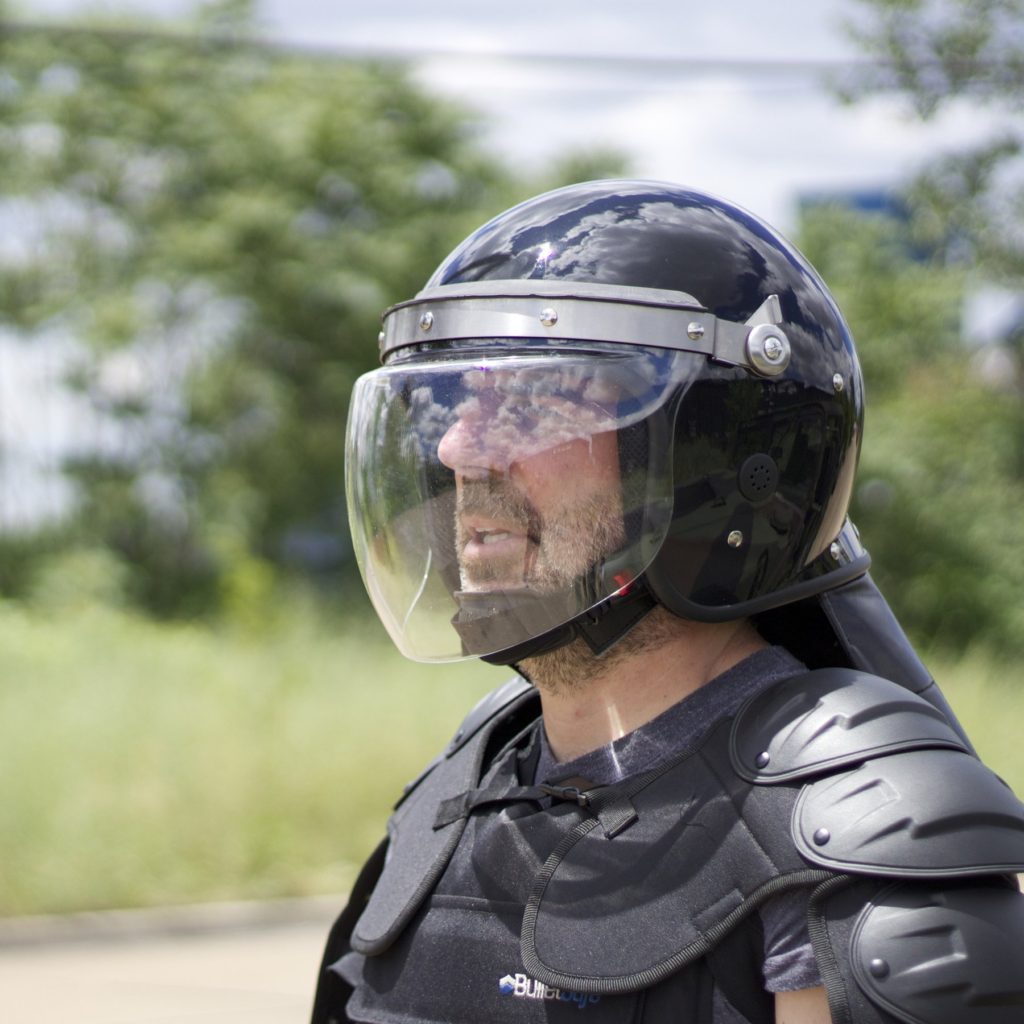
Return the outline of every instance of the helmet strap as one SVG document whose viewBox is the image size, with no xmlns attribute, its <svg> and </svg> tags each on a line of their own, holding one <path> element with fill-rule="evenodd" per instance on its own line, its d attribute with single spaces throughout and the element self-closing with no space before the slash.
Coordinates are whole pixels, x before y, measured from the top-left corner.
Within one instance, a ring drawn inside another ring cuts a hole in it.
<svg viewBox="0 0 1024 1024">
<path fill-rule="evenodd" d="M 641 577 L 575 619 L 543 634 L 510 648 L 482 656 L 481 660 L 490 664 L 515 666 L 523 659 L 540 655 L 567 645 L 578 638 L 582 638 L 594 655 L 600 657 L 628 634 L 658 603 Z"/>
</svg>

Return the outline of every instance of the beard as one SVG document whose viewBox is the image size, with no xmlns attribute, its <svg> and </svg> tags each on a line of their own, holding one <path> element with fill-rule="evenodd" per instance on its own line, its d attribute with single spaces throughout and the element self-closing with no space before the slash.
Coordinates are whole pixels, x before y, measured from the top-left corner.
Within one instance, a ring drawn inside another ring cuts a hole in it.
<svg viewBox="0 0 1024 1024">
<path fill-rule="evenodd" d="M 514 485 L 503 477 L 466 481 L 460 489 L 456 506 L 456 538 L 462 589 L 469 591 L 528 589 L 539 594 L 558 593 L 574 586 L 575 582 L 625 542 L 621 495 L 618 490 L 596 492 L 582 499 L 572 497 L 543 513 Z M 473 558 L 468 553 L 476 532 L 464 524 L 473 516 L 496 522 L 515 534 L 515 539 L 494 545 L 492 551 L 475 545 Z"/>
<path fill-rule="evenodd" d="M 593 681 L 599 679 L 637 655 L 657 650 L 677 638 L 682 628 L 681 620 L 662 606 L 654 608 L 608 650 L 600 656 L 594 654 L 584 640 L 578 638 L 566 645 L 543 654 L 523 659 L 515 667 L 539 689 L 554 695 L 565 696 L 583 691 Z"/>
</svg>

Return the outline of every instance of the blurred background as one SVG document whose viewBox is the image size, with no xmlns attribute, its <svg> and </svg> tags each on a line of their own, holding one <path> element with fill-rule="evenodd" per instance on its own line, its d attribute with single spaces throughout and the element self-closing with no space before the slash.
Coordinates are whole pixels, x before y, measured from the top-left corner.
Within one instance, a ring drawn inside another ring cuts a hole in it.
<svg viewBox="0 0 1024 1024">
<path fill-rule="evenodd" d="M 65 0 L 0 3 L 0 676 L 0 916 L 342 892 L 380 832 L 394 795 L 446 739 L 467 706 L 505 673 L 474 664 L 430 668 L 406 663 L 391 649 L 365 599 L 347 539 L 342 482 L 344 425 L 351 382 L 374 364 L 380 310 L 414 293 L 452 246 L 488 217 L 540 190 L 582 179 L 625 174 L 694 184 L 747 206 L 791 235 L 829 282 L 856 335 L 868 383 L 868 422 L 854 516 L 875 559 L 874 574 L 987 760 L 1022 791 L 1020 663 L 1024 648 L 1024 167 L 1024 5 L 1018 0 L 791 0 L 784 7 L 739 0 L 706 8 L 657 0 L 622 5 L 524 0 L 510 7 L 448 0 L 135 1 L 99 6 Z"/>
</svg>

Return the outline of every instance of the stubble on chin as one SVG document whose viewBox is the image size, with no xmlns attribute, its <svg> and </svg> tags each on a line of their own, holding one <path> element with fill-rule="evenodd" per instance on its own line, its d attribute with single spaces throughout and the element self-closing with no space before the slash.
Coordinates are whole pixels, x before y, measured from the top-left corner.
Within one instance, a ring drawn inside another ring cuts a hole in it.
<svg viewBox="0 0 1024 1024">
<path fill-rule="evenodd" d="M 567 696 L 584 692 L 592 684 L 610 673 L 635 656 L 657 650 L 678 637 L 680 630 L 681 620 L 666 609 L 658 605 L 628 633 L 603 655 L 597 656 L 581 638 L 565 646 L 537 656 L 524 659 L 518 664 L 521 671 L 540 690 L 553 696 Z"/>
</svg>

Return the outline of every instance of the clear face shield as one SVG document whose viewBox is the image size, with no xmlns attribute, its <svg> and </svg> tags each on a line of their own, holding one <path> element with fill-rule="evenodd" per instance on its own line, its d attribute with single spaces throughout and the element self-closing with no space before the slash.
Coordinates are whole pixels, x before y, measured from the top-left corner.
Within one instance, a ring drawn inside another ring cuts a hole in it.
<svg viewBox="0 0 1024 1024">
<path fill-rule="evenodd" d="M 483 342 L 473 356 L 392 365 L 361 377 L 353 392 L 346 447 L 346 483 L 351 528 L 360 569 L 377 612 L 402 653 L 419 661 L 443 661 L 494 654 L 555 629 L 625 588 L 647 568 L 664 540 L 672 515 L 671 422 L 677 404 L 705 360 L 694 353 L 635 347 L 593 352 L 487 348 Z"/>
</svg>

